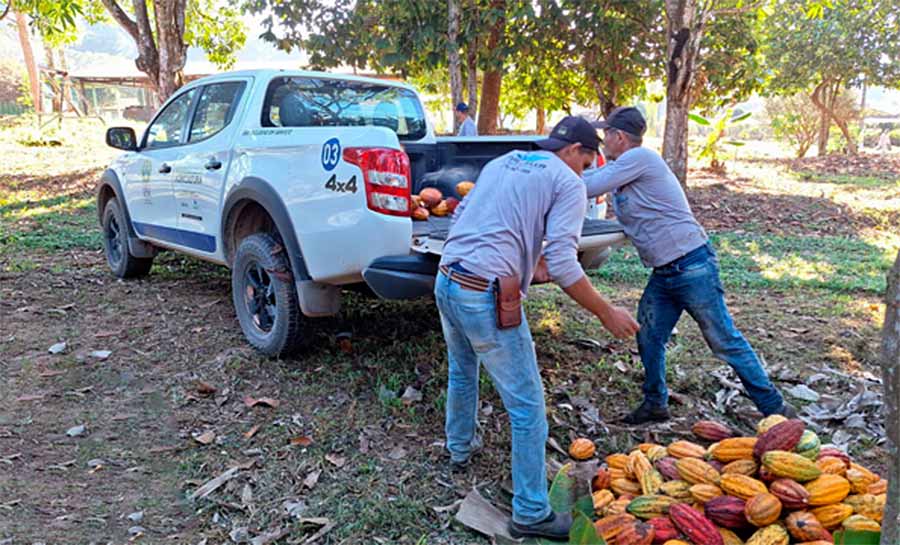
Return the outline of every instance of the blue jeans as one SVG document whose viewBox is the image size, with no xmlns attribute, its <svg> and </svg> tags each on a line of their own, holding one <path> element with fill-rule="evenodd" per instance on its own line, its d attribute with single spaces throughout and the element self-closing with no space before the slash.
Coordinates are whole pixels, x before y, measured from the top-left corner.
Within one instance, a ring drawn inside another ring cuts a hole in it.
<svg viewBox="0 0 900 545">
<path fill-rule="evenodd" d="M 699 326 L 707 344 L 717 358 L 729 364 L 736 372 L 750 397 L 765 416 L 782 409 L 783 397 L 770 381 L 759 359 L 746 339 L 736 328 L 726 306 L 715 252 L 710 245 L 706 244 L 671 263 L 654 269 L 639 304 L 638 318 L 641 328 L 637 337 L 640 354 L 645 371 L 645 381 L 643 387 L 645 401 L 656 407 L 667 406 L 668 394 L 665 379 L 665 349 L 671 333 L 683 311 L 687 311 Z"/>
<path fill-rule="evenodd" d="M 436 280 L 435 293 L 448 351 L 449 371 L 445 428 L 448 449 L 453 461 L 465 461 L 469 456 L 475 439 L 478 402 L 480 364 L 489 373 L 509 415 L 512 433 L 513 520 L 520 524 L 533 524 L 546 518 L 550 513 L 545 462 L 545 446 L 548 436 L 544 394 L 531 335 L 524 314 L 520 327 L 501 330 L 496 327 L 495 293 L 467 290 L 440 272 Z"/>
</svg>

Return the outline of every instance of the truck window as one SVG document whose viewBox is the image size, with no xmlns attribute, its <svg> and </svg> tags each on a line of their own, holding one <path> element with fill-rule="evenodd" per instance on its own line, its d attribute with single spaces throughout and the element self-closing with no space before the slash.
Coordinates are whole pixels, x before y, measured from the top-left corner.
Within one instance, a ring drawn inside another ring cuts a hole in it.
<svg viewBox="0 0 900 545">
<path fill-rule="evenodd" d="M 196 89 L 191 89 L 169 103 L 148 128 L 144 147 L 151 149 L 175 146 L 181 144 L 182 133 Z"/>
<path fill-rule="evenodd" d="M 189 142 L 201 141 L 214 135 L 226 127 L 233 117 L 245 84 L 244 82 L 223 82 L 209 85 L 203 88 L 194 113 L 189 136 Z"/>
<path fill-rule="evenodd" d="M 261 123 L 264 127 L 360 126 L 382 126 L 392 129 L 401 140 L 418 140 L 426 135 L 427 127 L 424 112 L 415 94 L 408 89 L 371 83 L 332 79 L 300 77 L 279 77 L 272 80 L 268 87 L 263 107 Z"/>
</svg>

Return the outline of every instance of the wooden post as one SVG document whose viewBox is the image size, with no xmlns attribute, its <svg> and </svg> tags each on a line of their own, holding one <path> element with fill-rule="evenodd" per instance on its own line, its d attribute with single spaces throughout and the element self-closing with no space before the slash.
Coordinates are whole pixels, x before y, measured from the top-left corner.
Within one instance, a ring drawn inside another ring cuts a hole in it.
<svg viewBox="0 0 900 545">
<path fill-rule="evenodd" d="M 881 353 L 884 390 L 884 413 L 889 467 L 886 477 L 888 481 L 887 501 L 884 512 L 881 540 L 881 545 L 895 545 L 900 543 L 900 491 L 900 251 L 888 276 L 885 319 L 882 335 Z"/>
</svg>

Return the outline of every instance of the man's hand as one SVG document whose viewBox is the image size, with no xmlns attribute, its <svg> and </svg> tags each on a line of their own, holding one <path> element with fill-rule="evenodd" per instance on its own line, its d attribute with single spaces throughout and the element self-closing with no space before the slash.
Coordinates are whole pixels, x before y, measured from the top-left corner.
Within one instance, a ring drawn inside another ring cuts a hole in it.
<svg viewBox="0 0 900 545">
<path fill-rule="evenodd" d="M 547 264 L 543 255 L 541 255 L 534 272 L 531 284 L 534 285 L 551 282 L 552 279 L 549 273 Z"/>
<path fill-rule="evenodd" d="M 600 316 L 601 324 L 617 338 L 622 339 L 634 336 L 638 332 L 640 328 L 639 324 L 635 321 L 628 310 L 624 308 L 615 306 L 610 306 L 607 312 Z"/>
</svg>

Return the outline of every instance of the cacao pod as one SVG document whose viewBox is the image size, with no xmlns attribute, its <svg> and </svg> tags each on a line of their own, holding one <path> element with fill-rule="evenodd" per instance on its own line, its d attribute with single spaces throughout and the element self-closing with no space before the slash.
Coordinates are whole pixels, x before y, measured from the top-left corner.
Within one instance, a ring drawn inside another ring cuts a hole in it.
<svg viewBox="0 0 900 545">
<path fill-rule="evenodd" d="M 744 545 L 744 542 L 731 530 L 724 528 L 719 527 L 718 530 L 723 539 L 724 545 Z"/>
<path fill-rule="evenodd" d="M 793 538 L 798 541 L 813 541 L 826 538 L 827 531 L 818 519 L 808 511 L 795 511 L 788 516 L 785 521 L 786 528 Z"/>
<path fill-rule="evenodd" d="M 758 435 L 762 435 L 772 427 L 778 424 L 787 420 L 787 418 L 782 415 L 778 414 L 774 414 L 760 420 L 757 426 L 757 431 Z"/>
<path fill-rule="evenodd" d="M 758 443 L 758 439 L 754 437 L 734 437 L 720 441 L 712 453 L 714 458 L 719 461 L 725 463 L 743 459 L 752 459 L 755 447 Z"/>
<path fill-rule="evenodd" d="M 654 527 L 642 521 L 633 521 L 625 526 L 621 532 L 615 538 L 615 545 L 651 545 L 653 542 L 655 531 Z"/>
<path fill-rule="evenodd" d="M 677 459 L 672 457 L 667 456 L 656 462 L 655 465 L 656 469 L 668 480 L 678 480 L 681 478 L 676 466 Z"/>
<path fill-rule="evenodd" d="M 625 470 L 618 468 L 610 468 L 608 469 L 610 476 L 610 481 L 618 479 L 627 479 L 629 478 Z"/>
<path fill-rule="evenodd" d="M 723 491 L 718 486 L 707 484 L 698 484 L 690 487 L 689 491 L 694 500 L 700 503 L 704 504 L 716 497 L 724 495 Z"/>
<path fill-rule="evenodd" d="M 660 495 L 644 495 L 638 497 L 631 501 L 627 507 L 627 512 L 641 519 L 650 519 L 667 515 L 671 506 L 677 503 L 677 500 L 668 496 Z"/>
<path fill-rule="evenodd" d="M 626 513 L 620 514 L 608 515 L 596 521 L 594 525 L 596 530 L 607 542 L 611 542 L 618 534 L 622 532 L 629 523 L 636 521 L 635 517 Z"/>
<path fill-rule="evenodd" d="M 449 214 L 453 214 L 460 202 L 459 200 L 453 197 L 448 197 L 445 201 Z"/>
<path fill-rule="evenodd" d="M 823 474 L 829 474 L 842 476 L 846 475 L 847 467 L 842 459 L 835 457 L 828 456 L 824 457 L 819 457 L 816 462 L 816 466 L 821 470 Z"/>
<path fill-rule="evenodd" d="M 718 422 L 707 420 L 702 420 L 695 423 L 692 428 L 692 432 L 699 438 L 705 440 L 713 442 L 717 442 L 733 436 L 734 432 L 727 426 Z"/>
<path fill-rule="evenodd" d="M 667 450 L 669 455 L 678 459 L 689 458 L 703 458 L 706 451 L 706 449 L 701 446 L 686 440 L 680 440 L 674 442 L 668 446 Z"/>
<path fill-rule="evenodd" d="M 731 473 L 740 474 L 753 477 L 752 476 L 756 475 L 759 469 L 759 466 L 755 460 L 751 459 L 741 459 L 729 463 L 723 467 L 721 473 Z"/>
<path fill-rule="evenodd" d="M 762 527 L 770 525 L 776 522 L 780 517 L 782 509 L 782 505 L 778 498 L 769 493 L 761 493 L 751 498 L 746 502 L 745 509 L 745 515 L 748 521 L 755 526 Z"/>
<path fill-rule="evenodd" d="M 845 519 L 841 524 L 845 530 L 860 531 L 879 532 L 881 531 L 881 527 L 879 523 L 862 515 L 853 515 Z"/>
<path fill-rule="evenodd" d="M 854 513 L 861 515 L 880 523 L 883 518 L 883 513 L 885 505 L 884 501 L 878 496 L 871 494 L 864 494 L 849 496 L 843 500 L 844 504 L 849 505 L 854 509 Z"/>
<path fill-rule="evenodd" d="M 658 445 L 654 445 L 646 451 L 646 455 L 648 459 L 652 464 L 664 458 L 668 455 L 666 447 Z"/>
<path fill-rule="evenodd" d="M 673 539 L 667 541 L 662 544 L 665 545 L 693 545 L 685 541 L 677 539 Z"/>
<path fill-rule="evenodd" d="M 654 538 L 653 542 L 656 544 L 660 544 L 670 540 L 676 539 L 680 534 L 678 530 L 667 516 L 665 517 L 658 517 L 650 519 L 647 523 L 654 527 Z"/>
<path fill-rule="evenodd" d="M 727 494 L 731 495 L 746 501 L 758 494 L 769 492 L 766 485 L 762 482 L 754 478 L 738 474 L 726 474 L 721 477 L 719 485 L 722 490 Z"/>
<path fill-rule="evenodd" d="M 816 460 L 821 449 L 821 441 L 817 434 L 810 430 L 805 430 L 798 444 L 794 447 L 794 451 L 802 456 L 814 461 Z"/>
<path fill-rule="evenodd" d="M 685 481 L 679 480 L 665 481 L 660 487 L 659 492 L 660 493 L 673 498 L 680 502 L 690 502 L 693 498 L 690 490 L 691 485 Z"/>
<path fill-rule="evenodd" d="M 788 479 L 779 479 L 771 483 L 769 489 L 770 493 L 778 497 L 784 507 L 789 510 L 806 509 L 809 505 L 809 492 L 800 484 L 795 481 Z"/>
<path fill-rule="evenodd" d="M 463 198 L 474 188 L 475 184 L 470 181 L 460 181 L 456 186 L 456 192 Z"/>
<path fill-rule="evenodd" d="M 608 507 L 616 499 L 610 490 L 602 489 L 592 493 L 592 499 L 594 511 L 598 514 L 602 516 Z"/>
<path fill-rule="evenodd" d="M 875 495 L 885 494 L 887 491 L 888 481 L 882 478 L 877 482 L 870 485 L 867 490 L 867 493 Z"/>
<path fill-rule="evenodd" d="M 611 482 L 610 486 L 612 491 L 618 496 L 625 494 L 631 494 L 635 496 L 640 495 L 642 491 L 640 484 L 635 481 L 627 479 L 616 479 Z"/>
<path fill-rule="evenodd" d="M 596 449 L 594 444 L 591 440 L 584 438 L 576 438 L 571 444 L 569 448 L 569 455 L 576 460 L 587 460 L 594 456 Z"/>
<path fill-rule="evenodd" d="M 705 545 L 724 545 L 724 542 L 715 525 L 706 517 L 692 508 L 684 504 L 675 504 L 670 507 L 669 515 L 675 526 L 691 540 L 695 543 L 702 543 Z"/>
<path fill-rule="evenodd" d="M 837 527 L 846 519 L 853 514 L 853 508 L 845 504 L 839 503 L 811 509 L 810 511 L 820 522 L 826 529 L 831 529 Z"/>
<path fill-rule="evenodd" d="M 787 531 L 781 525 L 774 524 L 760 529 L 754 533 L 746 543 L 746 545 L 788 545 L 790 541 L 790 537 Z"/>
<path fill-rule="evenodd" d="M 450 215 L 450 208 L 446 200 L 442 200 L 436 205 L 431 208 L 431 214 L 435 216 L 442 217 Z"/>
<path fill-rule="evenodd" d="M 870 485 L 877 483 L 879 479 L 878 477 L 861 471 L 851 467 L 846 473 L 845 477 L 851 485 L 851 491 L 856 494 L 866 493 Z"/>
<path fill-rule="evenodd" d="M 433 188 L 426 188 L 420 191 L 419 196 L 426 207 L 431 208 L 436 206 L 443 200 L 443 196 L 439 189 Z"/>
<path fill-rule="evenodd" d="M 608 467 L 612 469 L 613 468 L 624 470 L 627 466 L 628 460 L 628 455 L 623 454 L 619 453 L 608 455 L 605 459 Z"/>
<path fill-rule="evenodd" d="M 757 459 L 761 459 L 765 453 L 775 450 L 780 451 L 792 451 L 799 442 L 805 430 L 805 424 L 802 420 L 796 419 L 790 419 L 773 426 L 764 433 L 760 435 L 753 450 L 753 456 Z"/>
<path fill-rule="evenodd" d="M 745 516 L 746 501 L 732 496 L 720 496 L 711 499 L 706 503 L 704 512 L 707 518 L 716 524 L 722 527 L 732 529 L 740 529 L 749 527 L 750 525 Z"/>
<path fill-rule="evenodd" d="M 766 453 L 763 457 L 763 466 L 774 474 L 780 477 L 789 478 L 801 482 L 810 481 L 817 478 L 821 475 L 821 470 L 810 460 L 804 457 L 794 453 L 784 451 L 774 450 Z"/>
<path fill-rule="evenodd" d="M 770 483 L 778 479 L 779 477 L 773 473 L 763 466 L 760 466 L 758 474 L 760 480 L 767 483 Z"/>
<path fill-rule="evenodd" d="M 420 207 L 412 208 L 411 216 L 414 221 L 425 221 L 429 219 L 430 213 L 428 209 Z"/>
<path fill-rule="evenodd" d="M 723 469 L 726 465 L 717 460 L 711 459 L 712 460 L 707 460 L 711 467 L 712 466 L 718 472 L 721 474 Z"/>
<path fill-rule="evenodd" d="M 720 477 L 719 472 L 709 464 L 698 458 L 681 458 L 676 463 L 676 468 L 682 480 L 686 481 L 691 484 L 713 484 L 718 485 Z"/>
<path fill-rule="evenodd" d="M 592 490 L 595 491 L 599 490 L 608 489 L 611 482 L 611 475 L 610 471 L 606 468 L 600 467 L 592 480 Z"/>
<path fill-rule="evenodd" d="M 820 506 L 833 504 L 844 500 L 850 492 L 850 483 L 841 476 L 835 475 L 824 474 L 819 477 L 809 482 L 804 485 L 810 495 L 809 500 L 809 506 Z"/>
<path fill-rule="evenodd" d="M 635 450 L 629 455 L 629 459 L 626 468 L 627 472 L 633 475 L 638 481 L 644 473 L 652 469 L 652 465 L 644 453 L 639 450 Z"/>
<path fill-rule="evenodd" d="M 645 495 L 657 494 L 663 482 L 663 477 L 656 469 L 651 469 L 647 471 L 640 477 L 639 482 L 641 486 L 642 492 Z"/>
<path fill-rule="evenodd" d="M 851 460 L 848 454 L 841 450 L 833 447 L 826 447 L 821 449 L 818 458 L 829 457 L 835 457 L 843 460 L 845 464 L 847 469 L 850 469 Z"/>
<path fill-rule="evenodd" d="M 799 543 L 796 545 L 833 545 L 833 537 L 832 540 L 818 540 L 806 542 Z"/>
</svg>

